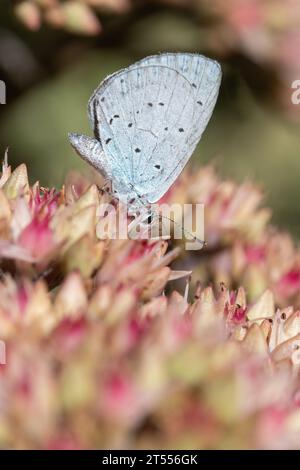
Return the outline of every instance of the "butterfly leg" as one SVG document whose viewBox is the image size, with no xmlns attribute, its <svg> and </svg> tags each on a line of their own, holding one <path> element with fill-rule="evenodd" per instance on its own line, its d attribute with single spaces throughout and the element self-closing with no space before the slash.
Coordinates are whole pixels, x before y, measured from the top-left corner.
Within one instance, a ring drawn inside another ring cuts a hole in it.
<svg viewBox="0 0 300 470">
<path fill-rule="evenodd" d="M 110 179 L 106 179 L 101 187 L 99 185 L 98 188 L 102 195 L 107 194 L 112 195 L 112 183 Z"/>
</svg>

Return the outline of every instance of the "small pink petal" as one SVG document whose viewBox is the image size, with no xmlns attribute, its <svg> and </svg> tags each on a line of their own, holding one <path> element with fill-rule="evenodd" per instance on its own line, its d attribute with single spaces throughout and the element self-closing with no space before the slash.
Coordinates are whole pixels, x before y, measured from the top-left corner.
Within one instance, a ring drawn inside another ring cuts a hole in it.
<svg viewBox="0 0 300 470">
<path fill-rule="evenodd" d="M 52 249 L 54 245 L 54 241 L 52 232 L 49 227 L 49 223 L 47 219 L 41 220 L 35 218 L 20 234 L 18 242 L 21 247 L 26 249 L 31 255 L 37 258 L 42 258 Z"/>
<path fill-rule="evenodd" d="M 292 269 L 292 270 L 285 274 L 279 281 L 276 287 L 280 295 L 284 297 L 289 297 L 297 293 L 300 289 L 300 270 L 296 269 Z"/>
<path fill-rule="evenodd" d="M 25 311 L 29 299 L 28 294 L 24 286 L 22 285 L 18 288 L 17 295 L 17 299 L 20 311 L 23 314 Z"/>
<path fill-rule="evenodd" d="M 249 263 L 257 264 L 265 260 L 265 248 L 261 246 L 250 246 L 245 249 L 246 258 Z"/>
<path fill-rule="evenodd" d="M 82 317 L 74 319 L 67 317 L 69 318 L 64 318 L 54 331 L 53 336 L 55 346 L 57 350 L 62 351 L 67 353 L 71 352 L 77 348 L 81 343 L 84 337 L 87 330 L 87 325 L 86 318 Z"/>
</svg>

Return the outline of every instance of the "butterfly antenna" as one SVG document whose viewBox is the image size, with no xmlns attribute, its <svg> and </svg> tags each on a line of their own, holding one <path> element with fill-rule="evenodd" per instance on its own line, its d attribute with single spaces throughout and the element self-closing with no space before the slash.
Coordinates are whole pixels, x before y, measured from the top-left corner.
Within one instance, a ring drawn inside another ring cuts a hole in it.
<svg viewBox="0 0 300 470">
<path fill-rule="evenodd" d="M 182 225 L 178 223 L 174 220 L 173 219 L 168 217 L 161 214 L 159 214 L 158 217 L 163 218 L 170 221 L 175 225 L 179 227 L 184 235 L 189 235 L 193 241 L 198 243 L 203 246 L 201 247 L 207 246 L 207 242 L 205 240 L 201 240 L 183 227 Z M 136 193 L 141 200 L 142 205 L 146 208 L 148 207 L 145 205 L 141 195 L 137 192 L 132 184 L 129 185 L 136 191 Z"/>
<path fill-rule="evenodd" d="M 157 216 L 162 219 L 165 219 L 172 222 L 175 225 L 180 228 L 183 234 L 186 235 L 187 235 L 192 238 L 192 241 L 194 241 L 202 245 L 202 247 L 207 246 L 207 242 L 205 240 L 201 240 L 197 237 L 187 230 L 180 224 L 173 219 L 164 215 L 160 214 Z"/>
</svg>

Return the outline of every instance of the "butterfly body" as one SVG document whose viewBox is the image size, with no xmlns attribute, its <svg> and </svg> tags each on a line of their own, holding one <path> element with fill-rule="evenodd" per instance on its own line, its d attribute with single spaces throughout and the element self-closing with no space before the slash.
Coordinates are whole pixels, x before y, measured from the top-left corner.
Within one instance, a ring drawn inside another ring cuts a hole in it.
<svg viewBox="0 0 300 470">
<path fill-rule="evenodd" d="M 114 195 L 124 202 L 129 203 L 131 212 L 147 207 L 161 198 L 182 171 L 201 137 L 211 115 L 216 101 L 221 80 L 221 71 L 218 63 L 199 54 L 175 53 L 167 53 L 148 57 L 133 65 L 106 78 L 95 91 L 89 101 L 88 113 L 94 131 L 95 139 L 74 133 L 69 135 L 71 144 L 83 159 L 87 161 L 111 181 Z"/>
</svg>

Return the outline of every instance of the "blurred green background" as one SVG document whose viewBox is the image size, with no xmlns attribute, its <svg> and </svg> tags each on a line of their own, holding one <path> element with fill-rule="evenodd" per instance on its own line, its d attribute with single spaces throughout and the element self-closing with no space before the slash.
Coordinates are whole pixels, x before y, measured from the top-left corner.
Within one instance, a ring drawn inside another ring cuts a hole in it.
<svg viewBox="0 0 300 470">
<path fill-rule="evenodd" d="M 291 82 L 300 78 L 300 19 L 295 8 L 300 10 L 298 1 L 290 2 L 243 0 L 218 0 L 210 2 L 206 0 L 133 1 L 127 0 L 75 0 L 64 2 L 57 0 L 31 0 L 23 2 L 2 2 L 0 24 L 0 78 L 7 83 L 7 104 L 0 106 L 0 151 L 2 156 L 8 146 L 10 164 L 27 163 L 31 181 L 39 180 L 42 185 L 60 185 L 68 169 L 79 168 L 87 172 L 87 166 L 77 157 L 68 143 L 67 132 L 74 131 L 91 134 L 86 111 L 87 101 L 93 90 L 106 75 L 147 55 L 163 51 L 181 51 L 200 52 L 221 61 L 224 74 L 219 100 L 208 128 L 193 158 L 196 165 L 213 161 L 222 174 L 239 180 L 254 179 L 265 189 L 267 202 L 272 207 L 276 224 L 291 230 L 297 236 L 300 232 L 300 208 L 298 204 L 300 193 L 300 135 L 299 131 L 300 105 L 291 105 Z M 84 5 L 84 10 L 77 9 L 76 4 Z"/>
</svg>

